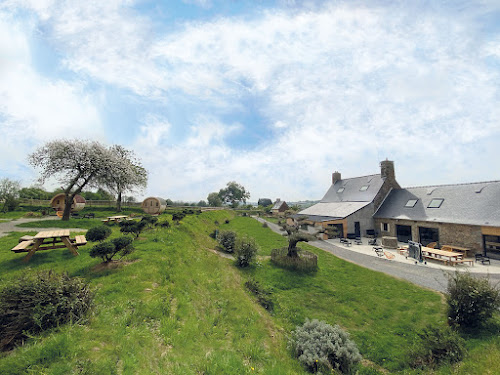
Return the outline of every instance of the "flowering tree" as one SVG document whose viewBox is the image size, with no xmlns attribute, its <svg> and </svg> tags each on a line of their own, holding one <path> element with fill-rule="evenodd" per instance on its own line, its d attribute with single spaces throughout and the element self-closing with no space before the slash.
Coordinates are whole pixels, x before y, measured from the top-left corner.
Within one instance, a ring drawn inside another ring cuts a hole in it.
<svg viewBox="0 0 500 375">
<path fill-rule="evenodd" d="M 146 188 L 148 176 L 146 169 L 142 167 L 141 163 L 136 157 L 133 151 L 128 150 L 119 145 L 115 145 L 110 148 L 110 150 L 116 160 L 115 166 L 106 177 L 106 186 L 117 195 L 117 204 L 116 208 L 119 213 L 121 211 L 122 193 L 127 192 L 131 192 L 138 188 Z"/>
<path fill-rule="evenodd" d="M 95 141 L 81 140 L 55 140 L 49 142 L 35 150 L 28 158 L 30 164 L 34 167 L 40 169 L 40 182 L 43 183 L 49 178 L 54 177 L 62 184 L 62 188 L 65 195 L 65 207 L 62 219 L 69 220 L 71 207 L 74 197 L 81 192 L 84 187 L 97 187 L 105 182 L 107 175 L 117 167 L 117 159 L 109 149 L 100 143 Z"/>
</svg>

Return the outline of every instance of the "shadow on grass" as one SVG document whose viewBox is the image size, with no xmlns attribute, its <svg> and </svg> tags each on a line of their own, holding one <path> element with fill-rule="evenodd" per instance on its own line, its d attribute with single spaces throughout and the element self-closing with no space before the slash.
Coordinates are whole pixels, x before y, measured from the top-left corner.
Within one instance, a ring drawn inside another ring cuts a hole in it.
<svg viewBox="0 0 500 375">
<path fill-rule="evenodd" d="M 20 270 L 28 267 L 33 268 L 50 263 L 59 262 L 59 261 L 63 262 L 68 260 L 74 258 L 74 255 L 69 252 L 68 250 L 64 251 L 60 251 L 59 249 L 52 249 L 54 250 L 37 251 L 28 262 L 24 262 L 23 260 L 28 253 L 18 253 L 16 257 L 2 262 L 0 262 L 0 268 L 5 270 L 14 271 Z"/>
<path fill-rule="evenodd" d="M 495 317 L 479 326 L 475 327 L 465 328 L 458 331 L 466 340 L 471 339 L 476 339 L 483 340 L 500 336 L 500 313 L 497 313 Z"/>
</svg>

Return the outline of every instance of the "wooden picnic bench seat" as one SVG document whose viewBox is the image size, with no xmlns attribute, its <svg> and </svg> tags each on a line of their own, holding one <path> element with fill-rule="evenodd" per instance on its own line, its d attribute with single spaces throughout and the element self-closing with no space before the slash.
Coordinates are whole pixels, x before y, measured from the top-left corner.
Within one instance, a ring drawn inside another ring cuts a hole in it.
<svg viewBox="0 0 500 375">
<path fill-rule="evenodd" d="M 31 245 L 33 244 L 33 240 L 27 240 L 21 242 L 13 248 L 10 250 L 17 253 L 20 252 L 27 252 L 30 250 L 26 249 Z"/>
<path fill-rule="evenodd" d="M 468 263 L 471 266 L 475 265 L 474 264 L 474 259 L 458 259 L 456 260 L 451 260 L 451 265 L 464 264 Z"/>
<path fill-rule="evenodd" d="M 423 255 L 423 259 L 424 258 L 431 260 L 435 260 L 443 262 L 446 266 L 447 263 L 448 265 L 449 259 L 441 258 L 436 256 L 428 255 Z"/>
<path fill-rule="evenodd" d="M 85 236 L 83 235 L 77 235 L 76 237 L 75 235 L 75 240 L 74 244 L 77 246 L 82 246 L 87 244 L 87 241 Z"/>
<path fill-rule="evenodd" d="M 33 239 L 33 236 L 27 235 L 23 236 L 19 238 L 19 243 L 23 242 L 24 241 L 28 241 Z"/>
</svg>

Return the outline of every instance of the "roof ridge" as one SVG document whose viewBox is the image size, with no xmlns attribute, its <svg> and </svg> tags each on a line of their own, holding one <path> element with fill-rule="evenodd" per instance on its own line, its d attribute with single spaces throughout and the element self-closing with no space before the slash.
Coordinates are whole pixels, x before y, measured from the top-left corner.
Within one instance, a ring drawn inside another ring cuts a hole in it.
<svg viewBox="0 0 500 375">
<path fill-rule="evenodd" d="M 342 178 L 340 181 L 348 180 L 351 179 L 362 178 L 375 176 L 379 176 L 381 175 L 379 172 L 378 174 L 374 174 L 361 176 L 346 178 Z"/>
<path fill-rule="evenodd" d="M 489 181 L 472 182 L 464 183 L 447 184 L 437 185 L 433 185 L 415 186 L 405 187 L 402 189 L 427 188 L 433 188 L 451 186 L 459 186 L 472 185 L 479 184 L 496 183 L 500 183 L 500 180 L 493 180 Z"/>
</svg>

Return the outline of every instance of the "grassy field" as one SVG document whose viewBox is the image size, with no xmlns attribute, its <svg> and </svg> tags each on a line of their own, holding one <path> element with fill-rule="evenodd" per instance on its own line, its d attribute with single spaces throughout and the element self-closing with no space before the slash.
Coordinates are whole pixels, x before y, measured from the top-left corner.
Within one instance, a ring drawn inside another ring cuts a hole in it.
<svg viewBox="0 0 500 375">
<path fill-rule="evenodd" d="M 6 287 L 23 273 L 51 269 L 87 279 L 96 293 L 94 310 L 86 323 L 67 325 L 33 338 L 24 346 L 0 355 L 0 374 L 306 374 L 286 349 L 287 334 L 307 318 L 316 318 L 344 327 L 358 345 L 365 360 L 359 374 L 394 373 L 419 373 L 408 368 L 408 350 L 418 330 L 429 323 L 445 324 L 444 303 L 441 295 L 344 261 L 307 245 L 302 246 L 318 254 L 319 271 L 312 274 L 298 274 L 275 267 L 269 261 L 270 249 L 286 245 L 286 239 L 248 217 L 235 217 L 231 212 L 217 211 L 188 216 L 179 224 L 167 229 L 154 229 L 144 232 L 135 243 L 136 250 L 119 268 L 107 269 L 97 268 L 100 261 L 87 256 L 91 244 L 81 248 L 79 257 L 73 257 L 69 251 L 57 249 L 36 253 L 27 265 L 21 262 L 23 255 L 10 252 L 22 232 L 0 238 L 0 287 Z M 249 269 L 239 270 L 228 260 L 215 254 L 216 242 L 208 236 L 216 227 L 214 222 L 224 223 L 225 219 L 230 219 L 229 224 L 220 224 L 219 229 L 229 229 L 254 237 L 261 247 L 259 263 Z M 436 373 L 477 374 L 493 373 L 500 365 L 499 323 L 489 331 L 468 339 L 469 355 L 461 365 L 453 368 L 443 367 Z M 265 311 L 245 289 L 244 282 L 250 279 L 257 280 L 272 292 L 275 308 L 273 314 Z M 88 223 L 99 224 L 100 220 L 73 219 L 70 226 L 87 227 Z M 115 225 L 112 236 L 119 236 L 119 230 Z M 57 221 L 53 226 L 64 226 L 63 222 Z"/>
</svg>

